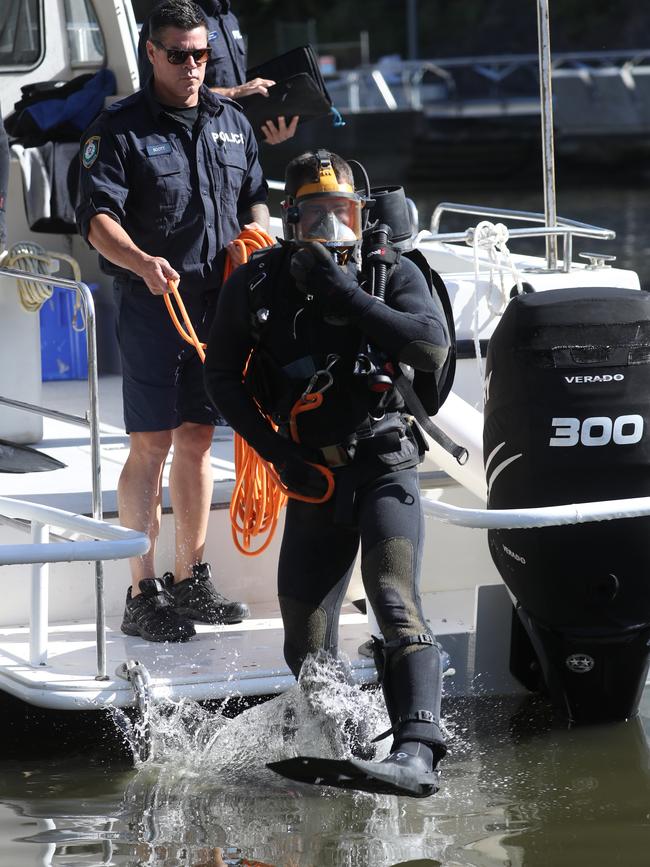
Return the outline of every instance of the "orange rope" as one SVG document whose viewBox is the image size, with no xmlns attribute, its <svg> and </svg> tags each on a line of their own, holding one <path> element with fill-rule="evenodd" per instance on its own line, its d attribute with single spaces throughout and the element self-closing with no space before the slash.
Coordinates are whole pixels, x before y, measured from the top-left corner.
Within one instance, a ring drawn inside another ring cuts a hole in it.
<svg viewBox="0 0 650 867">
<path fill-rule="evenodd" d="M 320 497 L 310 497 L 293 492 L 286 488 L 277 475 L 272 465 L 260 457 L 236 432 L 234 437 L 235 481 L 230 506 L 231 531 L 235 547 L 245 556 L 256 556 L 268 547 L 274 535 L 281 511 L 289 497 L 314 504 L 324 503 L 332 496 L 334 488 L 334 478 L 330 468 L 316 464 L 310 464 L 324 475 L 327 485 L 326 492 Z M 205 345 L 199 341 L 178 291 L 178 281 L 169 281 L 170 293 L 163 297 L 171 318 L 178 332 L 184 340 L 194 346 L 203 363 L 205 359 Z M 253 251 L 273 245 L 273 240 L 265 231 L 244 229 L 234 242 L 244 263 Z M 293 441 L 299 442 L 296 416 L 301 413 L 321 406 L 323 397 L 320 392 L 304 394 L 291 409 L 290 428 Z M 224 280 L 228 278 L 236 267 L 228 255 L 224 272 Z M 173 297 L 180 311 L 185 327 L 181 323 L 173 306 L 170 295 Z M 265 538 L 259 546 L 252 550 L 253 539 L 264 535 Z"/>
<path fill-rule="evenodd" d="M 200 342 L 197 336 L 178 290 L 178 281 L 169 280 L 169 285 L 172 293 L 163 295 L 166 306 L 171 318 L 179 334 L 185 341 L 194 346 L 202 362 L 205 362 L 205 352 L 206 344 Z M 178 318 L 171 301 L 170 294 L 172 295 L 179 308 L 184 322 L 187 328 L 187 333 L 184 329 Z"/>
</svg>

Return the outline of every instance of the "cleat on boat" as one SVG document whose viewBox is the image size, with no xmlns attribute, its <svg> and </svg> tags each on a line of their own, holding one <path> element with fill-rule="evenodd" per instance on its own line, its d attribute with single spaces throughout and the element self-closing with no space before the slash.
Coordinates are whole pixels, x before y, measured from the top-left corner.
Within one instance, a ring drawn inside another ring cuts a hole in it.
<svg viewBox="0 0 650 867">
<path fill-rule="evenodd" d="M 356 759 L 332 759 L 308 756 L 303 756 L 267 763 L 269 769 L 293 781 L 372 793 L 421 798 L 431 796 L 439 790 L 439 774 L 437 770 L 429 770 L 422 758 L 398 752 L 392 754 L 382 762 L 373 762 Z"/>
</svg>

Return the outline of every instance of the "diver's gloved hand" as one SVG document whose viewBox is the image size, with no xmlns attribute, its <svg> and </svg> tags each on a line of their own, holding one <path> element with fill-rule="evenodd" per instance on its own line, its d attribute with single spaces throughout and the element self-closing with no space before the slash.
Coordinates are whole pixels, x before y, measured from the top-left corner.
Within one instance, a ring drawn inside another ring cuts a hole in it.
<svg viewBox="0 0 650 867">
<path fill-rule="evenodd" d="M 329 251 L 320 242 L 304 242 L 292 256 L 290 266 L 290 272 L 298 285 L 306 294 L 310 294 L 317 298 L 325 315 L 341 315 L 352 321 L 360 316 L 374 302 L 361 288 L 355 276 L 344 267 L 338 265 Z"/>
<path fill-rule="evenodd" d="M 313 498 L 320 498 L 324 496 L 327 490 L 327 481 L 324 475 L 313 466 L 300 458 L 290 457 L 281 464 L 275 464 L 276 471 L 284 486 L 294 493 Z"/>
</svg>

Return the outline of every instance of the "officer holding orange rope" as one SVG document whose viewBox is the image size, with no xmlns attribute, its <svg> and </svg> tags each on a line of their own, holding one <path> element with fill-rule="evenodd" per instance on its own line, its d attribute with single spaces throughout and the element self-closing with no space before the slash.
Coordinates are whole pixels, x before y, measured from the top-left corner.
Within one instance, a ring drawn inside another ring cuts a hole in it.
<svg viewBox="0 0 650 867">
<path fill-rule="evenodd" d="M 154 75 L 142 90 L 110 106 L 84 134 L 81 147 L 80 201 L 76 216 L 82 234 L 99 253 L 102 269 L 113 276 L 119 310 L 118 327 L 122 363 L 125 424 L 130 436 L 130 452 L 118 485 L 119 514 L 122 524 L 148 533 L 152 544 L 148 554 L 131 561 L 132 585 L 127 594 L 122 631 L 153 641 L 185 641 L 195 634 L 194 622 L 234 623 L 248 616 L 246 603 L 226 599 L 212 584 L 210 566 L 202 561 L 213 486 L 210 454 L 214 425 L 224 422 L 205 394 L 201 359 L 178 335 L 163 301 L 172 281 L 179 281 L 183 300 L 200 339 L 205 340 L 229 249 L 244 224 L 268 228 L 267 189 L 258 160 L 254 133 L 238 106 L 203 86 L 205 65 L 211 54 L 205 16 L 192 0 L 166 0 L 152 13 L 147 51 Z M 174 448 L 169 480 L 176 534 L 176 553 L 173 571 L 157 578 L 154 550 L 160 526 L 162 471 L 172 444 Z"/>
<path fill-rule="evenodd" d="M 319 150 L 298 156 L 287 165 L 283 209 L 285 242 L 251 257 L 223 286 L 207 346 L 205 368 L 207 391 L 233 428 L 270 464 L 286 487 L 302 496 L 288 500 L 278 571 L 278 592 L 285 632 L 285 658 L 296 677 L 307 655 L 323 650 L 337 655 L 339 614 L 359 547 L 364 587 L 384 637 L 375 639 L 375 656 L 390 719 L 393 744 L 390 756 L 381 763 L 355 757 L 341 762 L 314 757 L 299 757 L 272 767 L 293 779 L 328 785 L 420 797 L 434 793 L 438 786 L 436 766 L 446 750 L 439 723 L 441 692 L 441 653 L 423 615 L 418 591 L 423 525 L 417 470 L 425 444 L 393 381 L 399 365 L 434 373 L 447 362 L 450 340 L 443 310 L 437 306 L 420 269 L 395 250 L 375 245 L 361 258 L 364 198 L 355 192 L 350 166 L 335 154 Z M 381 296 L 372 293 L 373 260 L 386 264 Z M 326 465 L 334 480 L 333 496 L 326 497 L 327 476 L 319 466 Z"/>
</svg>

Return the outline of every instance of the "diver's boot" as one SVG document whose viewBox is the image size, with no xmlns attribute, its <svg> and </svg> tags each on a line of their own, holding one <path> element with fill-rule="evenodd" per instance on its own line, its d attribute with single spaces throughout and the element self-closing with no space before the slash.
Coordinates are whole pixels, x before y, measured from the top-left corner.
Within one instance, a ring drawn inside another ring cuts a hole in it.
<svg viewBox="0 0 650 867">
<path fill-rule="evenodd" d="M 380 794 L 425 797 L 435 794 L 439 789 L 438 761 L 447 753 L 439 723 L 442 681 L 440 647 L 429 632 L 403 636 L 388 642 L 375 638 L 375 659 L 392 727 L 374 740 L 393 735 L 393 744 L 390 755 L 380 763 L 353 758 L 342 760 L 303 756 L 267 764 L 270 769 L 292 780 Z"/>
</svg>

